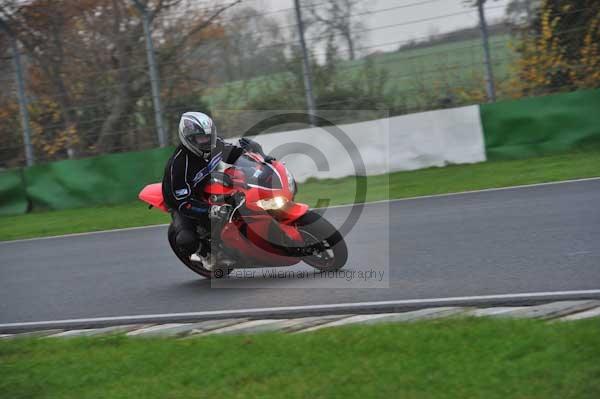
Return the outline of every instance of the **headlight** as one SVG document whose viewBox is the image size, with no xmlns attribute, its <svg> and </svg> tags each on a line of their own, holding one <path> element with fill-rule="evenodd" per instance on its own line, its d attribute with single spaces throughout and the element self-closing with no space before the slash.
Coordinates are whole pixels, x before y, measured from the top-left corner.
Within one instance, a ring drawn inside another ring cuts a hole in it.
<svg viewBox="0 0 600 399">
<path fill-rule="evenodd" d="M 282 208 L 286 205 L 288 201 L 286 198 L 278 196 L 270 199 L 260 200 L 256 202 L 256 205 L 265 210 L 278 210 Z"/>
<path fill-rule="evenodd" d="M 297 186 L 293 175 L 286 167 L 286 171 L 288 183 L 288 188 L 290 192 L 295 195 L 297 190 Z"/>
</svg>

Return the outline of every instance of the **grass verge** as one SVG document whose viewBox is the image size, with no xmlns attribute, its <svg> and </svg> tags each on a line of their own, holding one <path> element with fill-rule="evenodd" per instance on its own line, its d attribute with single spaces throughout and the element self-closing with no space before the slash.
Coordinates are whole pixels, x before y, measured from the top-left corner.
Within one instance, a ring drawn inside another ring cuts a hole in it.
<svg viewBox="0 0 600 399">
<path fill-rule="evenodd" d="M 215 397 L 220 398 L 315 398 L 336 397 L 359 398 L 384 397 L 420 398 L 600 398 L 600 320 L 548 324 L 533 320 L 507 320 L 470 318 L 400 324 L 335 328 L 304 334 L 263 334 L 248 336 L 209 336 L 185 340 L 163 339 L 140 339 L 122 337 L 54 339 L 21 339 L 0 341 L 0 391 L 3 397 L 18 398 L 185 398 Z"/>
<path fill-rule="evenodd" d="M 433 168 L 375 176 L 369 176 L 366 201 L 391 199 L 520 185 L 600 176 L 600 151 L 588 151 L 542 157 L 524 160 L 500 161 L 466 165 L 455 165 L 442 168 Z M 65 234 L 166 223 L 170 221 L 169 216 L 155 210 L 148 211 L 146 206 L 137 200 L 128 204 L 34 213 L 0 218 L 0 240 L 7 240 Z M 297 197 L 298 201 L 316 205 L 319 198 L 330 198 L 331 205 L 352 203 L 355 195 L 356 179 L 352 177 L 333 180 L 311 180 L 301 185 Z"/>
</svg>

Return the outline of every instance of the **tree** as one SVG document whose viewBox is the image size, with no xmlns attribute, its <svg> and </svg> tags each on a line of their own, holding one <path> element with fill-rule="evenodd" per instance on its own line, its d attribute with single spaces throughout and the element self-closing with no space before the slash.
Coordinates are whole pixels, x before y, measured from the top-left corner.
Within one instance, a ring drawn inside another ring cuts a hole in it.
<svg viewBox="0 0 600 399">
<path fill-rule="evenodd" d="M 243 7 L 231 12 L 223 24 L 224 33 L 222 39 L 213 41 L 207 45 L 214 48 L 213 61 L 211 65 L 217 78 L 221 81 L 228 81 L 248 79 L 261 75 L 267 75 L 282 71 L 285 61 L 285 47 L 280 45 L 284 40 L 278 21 L 271 17 L 264 15 L 258 10 L 252 7 Z"/>
<path fill-rule="evenodd" d="M 516 63 L 522 89 L 527 93 L 535 94 L 563 90 L 574 90 L 578 88 L 591 88 L 600 87 L 600 0 L 543 0 L 532 22 L 531 28 L 523 30 L 521 44 L 516 48 L 522 57 Z"/>
<path fill-rule="evenodd" d="M 71 25 L 73 12 L 77 7 L 65 7 L 60 3 L 55 12 L 48 12 L 53 5 L 51 1 L 45 0 L 38 0 L 21 6 L 15 1 L 7 1 L 0 8 L 0 18 L 6 21 L 37 69 L 34 75 L 34 85 L 39 83 L 42 76 L 45 80 L 46 87 L 40 87 L 40 94 L 44 96 L 50 86 L 55 92 L 56 103 L 60 108 L 62 116 L 60 122 L 61 128 L 57 135 L 72 155 L 75 142 L 73 137 L 67 137 L 77 123 L 73 105 L 72 93 L 68 89 L 66 79 L 68 67 L 65 62 L 68 41 L 64 40 L 65 33 Z M 48 152 L 53 153 L 55 149 L 42 144 Z M 87 6 L 86 2 L 81 2 L 78 6 Z M 36 141 L 43 141 L 39 134 Z M 60 123 L 54 117 L 54 125 Z"/>
<path fill-rule="evenodd" d="M 46 159 L 53 159 L 75 154 L 79 156 L 119 150 L 127 150 L 154 145 L 154 136 L 147 121 L 151 102 L 145 48 L 139 11 L 131 0 L 34 0 L 26 3 L 10 0 L 0 4 L 0 16 L 9 21 L 30 60 L 28 68 L 28 89 L 32 102 L 31 106 L 34 141 L 39 149 L 47 155 Z M 219 23 L 220 15 L 241 0 L 214 7 L 190 7 L 191 1 L 177 0 L 151 0 L 143 2 L 150 12 L 161 78 L 165 83 L 161 97 L 179 102 L 183 92 L 192 94 L 206 85 L 197 75 L 199 63 L 192 63 L 187 56 L 203 43 L 223 35 L 223 30 Z"/>
<path fill-rule="evenodd" d="M 318 30 L 317 37 L 328 39 L 333 35 L 340 35 L 347 47 L 350 60 L 356 59 L 356 44 L 361 39 L 361 35 L 360 31 L 364 28 L 363 24 L 356 19 L 356 14 L 365 11 L 361 6 L 362 2 L 359 0 L 330 0 L 321 9 L 321 4 L 308 6 L 310 20 L 311 19 L 312 25 L 316 26 Z"/>
<path fill-rule="evenodd" d="M 524 23 L 528 26 L 530 25 L 533 19 L 535 10 L 539 5 L 539 0 L 511 0 L 508 4 L 506 10 L 507 20 L 513 25 L 518 26 Z"/>
</svg>

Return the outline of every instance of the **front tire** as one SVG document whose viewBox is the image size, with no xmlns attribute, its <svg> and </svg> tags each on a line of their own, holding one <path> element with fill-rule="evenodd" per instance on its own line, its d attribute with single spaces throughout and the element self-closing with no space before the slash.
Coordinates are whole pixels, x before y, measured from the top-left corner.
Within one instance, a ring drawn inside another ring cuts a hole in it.
<svg viewBox="0 0 600 399">
<path fill-rule="evenodd" d="M 199 275 L 208 279 L 219 278 L 223 278 L 229 275 L 234 270 L 231 268 L 216 268 L 213 270 L 206 269 L 200 260 L 192 260 L 191 257 L 186 255 L 176 244 L 176 232 L 171 223 L 168 230 L 168 239 L 171 249 L 181 262 L 194 272 Z"/>
<path fill-rule="evenodd" d="M 303 237 L 307 246 L 316 246 L 322 248 L 311 255 L 304 256 L 302 260 L 306 263 L 315 268 L 322 271 L 335 271 L 340 269 L 346 264 L 348 256 L 347 246 L 344 239 L 339 231 L 329 222 L 314 211 L 309 211 L 296 221 L 296 227 Z"/>
</svg>

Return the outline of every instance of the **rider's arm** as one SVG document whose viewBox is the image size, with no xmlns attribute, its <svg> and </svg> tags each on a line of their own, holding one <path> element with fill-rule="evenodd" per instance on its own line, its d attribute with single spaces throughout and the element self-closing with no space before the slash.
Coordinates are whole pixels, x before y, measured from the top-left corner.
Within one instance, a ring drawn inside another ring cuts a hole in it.
<svg viewBox="0 0 600 399">
<path fill-rule="evenodd" d="M 248 138 L 244 137 L 239 140 L 240 146 L 247 151 L 255 152 L 259 154 L 263 157 L 265 161 L 269 163 L 275 160 L 275 158 L 265 154 L 263 150 L 261 145 L 257 142 Z"/>
<path fill-rule="evenodd" d="M 234 164 L 240 156 L 244 153 L 244 149 L 242 147 L 232 144 L 226 142 L 221 140 L 221 143 L 223 147 L 223 162 L 230 164 Z"/>
<path fill-rule="evenodd" d="M 199 219 L 206 218 L 209 208 L 208 204 L 193 197 L 193 184 L 192 180 L 188 175 L 188 166 L 189 162 L 188 155 L 182 151 L 176 155 L 172 162 L 169 177 L 171 181 L 170 185 L 172 192 L 172 196 L 176 204 L 177 210 L 185 216 L 190 218 Z"/>
</svg>

